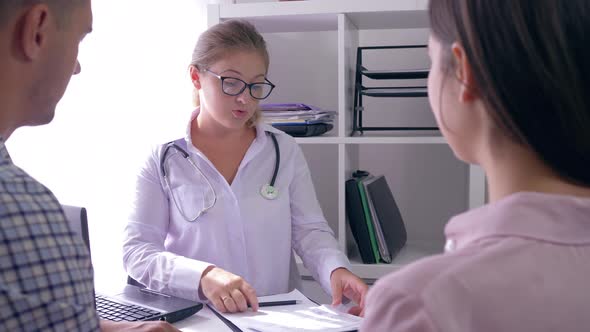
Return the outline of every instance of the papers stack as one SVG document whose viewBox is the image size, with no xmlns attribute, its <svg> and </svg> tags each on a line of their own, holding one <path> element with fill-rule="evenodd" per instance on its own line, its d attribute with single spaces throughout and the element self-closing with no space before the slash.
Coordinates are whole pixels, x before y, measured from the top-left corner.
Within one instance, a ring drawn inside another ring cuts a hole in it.
<svg viewBox="0 0 590 332">
<path fill-rule="evenodd" d="M 329 332 L 350 331 L 357 330 L 360 326 L 362 318 L 345 313 L 329 305 L 317 305 L 296 289 L 289 293 L 263 297 L 259 297 L 260 302 L 270 301 L 293 300 L 297 300 L 298 304 L 281 306 L 263 307 L 259 308 L 258 312 L 248 311 L 240 313 L 227 313 L 223 314 L 216 312 L 218 315 L 223 317 L 226 324 L 231 325 L 233 331 L 246 331 L 265 332 L 269 331 L 302 332 L 316 331 Z"/>
<path fill-rule="evenodd" d="M 278 129 L 282 130 L 293 136 L 315 136 L 323 134 L 333 128 L 333 122 L 336 112 L 334 111 L 328 111 L 306 104 L 262 104 L 261 107 L 263 117 L 263 121 Z"/>
</svg>

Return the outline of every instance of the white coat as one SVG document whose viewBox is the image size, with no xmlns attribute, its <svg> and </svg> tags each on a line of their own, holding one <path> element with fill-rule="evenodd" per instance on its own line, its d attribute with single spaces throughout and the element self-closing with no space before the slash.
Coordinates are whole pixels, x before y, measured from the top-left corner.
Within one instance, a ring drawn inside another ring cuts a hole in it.
<svg viewBox="0 0 590 332">
<path fill-rule="evenodd" d="M 216 204 L 194 222 L 187 222 L 179 213 L 164 182 L 160 167 L 160 158 L 165 144 L 156 147 L 138 174 L 135 201 L 125 232 L 124 249 L 124 265 L 129 275 L 154 290 L 194 300 L 205 300 L 198 290 L 202 272 L 209 266 L 214 265 L 242 277 L 254 287 L 259 296 L 287 292 L 298 286 L 299 278 L 293 256 L 293 249 L 302 259 L 304 264 L 327 292 L 330 292 L 330 273 L 339 266 L 350 269 L 348 259 L 338 248 L 333 232 L 326 221 L 317 200 L 307 164 L 301 149 L 292 137 L 265 124 L 257 125 L 255 139 L 245 154 L 231 186 L 207 158 L 190 141 L 190 121 L 186 137 L 176 141 L 190 156 L 210 182 L 217 195 Z M 171 185 L 180 205 L 200 199 L 208 184 L 195 175 L 197 171 L 183 158 L 171 158 L 167 166 L 172 171 L 176 167 L 183 172 L 182 179 L 176 178 Z M 260 193 L 261 186 L 269 183 L 275 166 L 275 152 L 273 143 L 266 131 L 275 133 L 280 149 L 280 165 L 275 185 L 279 192 L 275 200 L 264 199 Z M 195 111 L 191 117 L 191 122 L 199 112 Z"/>
</svg>

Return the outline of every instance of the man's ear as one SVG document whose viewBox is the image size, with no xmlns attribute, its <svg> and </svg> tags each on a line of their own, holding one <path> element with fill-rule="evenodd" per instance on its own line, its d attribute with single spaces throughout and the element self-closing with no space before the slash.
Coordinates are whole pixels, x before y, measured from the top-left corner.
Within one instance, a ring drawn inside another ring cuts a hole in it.
<svg viewBox="0 0 590 332">
<path fill-rule="evenodd" d="M 47 42 L 50 31 L 52 27 L 49 10 L 46 4 L 38 4 L 27 9 L 21 19 L 21 26 L 20 33 L 18 37 L 17 43 L 25 59 L 29 60 L 33 60 L 38 58 L 43 48 Z"/>
<path fill-rule="evenodd" d="M 195 66 L 190 66 L 190 75 L 193 86 L 197 89 L 201 89 L 200 77 L 200 73 L 198 68 Z"/>
<path fill-rule="evenodd" d="M 455 67 L 455 76 L 461 83 L 459 95 L 460 101 L 465 102 L 473 101 L 475 99 L 479 97 L 475 87 L 472 70 L 471 66 L 466 56 L 465 50 L 459 42 L 454 42 L 451 46 L 451 51 L 454 59 Z"/>
</svg>

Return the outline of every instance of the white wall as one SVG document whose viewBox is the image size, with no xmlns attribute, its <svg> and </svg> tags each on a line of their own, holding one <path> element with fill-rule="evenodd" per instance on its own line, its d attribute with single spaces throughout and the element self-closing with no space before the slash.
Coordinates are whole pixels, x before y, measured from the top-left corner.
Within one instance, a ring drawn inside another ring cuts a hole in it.
<svg viewBox="0 0 590 332">
<path fill-rule="evenodd" d="M 50 188 L 62 203 L 88 207 L 92 252 L 97 289 L 110 289 L 121 285 L 125 278 L 121 257 L 121 233 L 126 221 L 126 215 L 133 191 L 137 166 L 147 155 L 151 146 L 184 135 L 187 117 L 192 110 L 191 87 L 187 71 L 194 45 L 200 32 L 206 28 L 206 0 L 94 0 L 94 30 L 82 43 L 79 57 L 83 73 L 73 78 L 64 97 L 58 105 L 53 123 L 42 127 L 18 129 L 10 138 L 7 144 L 14 162 Z"/>
</svg>

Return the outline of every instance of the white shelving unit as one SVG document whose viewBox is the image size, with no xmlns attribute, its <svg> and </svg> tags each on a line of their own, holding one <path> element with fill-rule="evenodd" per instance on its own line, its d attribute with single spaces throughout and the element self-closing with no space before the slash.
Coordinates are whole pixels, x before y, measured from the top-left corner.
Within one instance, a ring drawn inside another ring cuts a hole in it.
<svg viewBox="0 0 590 332">
<path fill-rule="evenodd" d="M 485 199 L 485 177 L 481 169 L 458 162 L 439 131 L 409 132 L 367 132 L 363 135 L 351 135 L 356 48 L 360 46 L 426 43 L 428 34 L 427 0 L 309 0 L 288 2 L 267 2 L 220 5 L 209 5 L 208 10 L 208 26 L 225 20 L 238 18 L 250 21 L 263 33 L 271 54 L 269 78 L 278 86 L 268 102 L 303 102 L 339 111 L 334 130 L 323 136 L 297 139 L 307 157 L 318 196 L 327 219 L 334 230 L 341 248 L 347 253 L 353 265 L 353 272 L 366 279 L 375 279 L 418 259 L 442 251 L 444 246 L 443 228 L 448 218 L 467 209 L 482 205 Z M 408 232 L 408 243 L 392 264 L 362 264 L 347 224 L 345 201 L 345 182 L 354 170 L 361 168 L 376 174 L 385 174 L 403 216 Z M 436 125 L 425 98 L 392 101 L 389 105 L 367 103 L 367 108 L 376 109 L 373 121 L 406 122 Z M 373 59 L 375 64 L 390 64 L 412 67 L 429 65 L 425 50 L 424 54 L 398 59 Z M 304 276 L 310 273 L 300 264 L 300 270 Z"/>
</svg>

